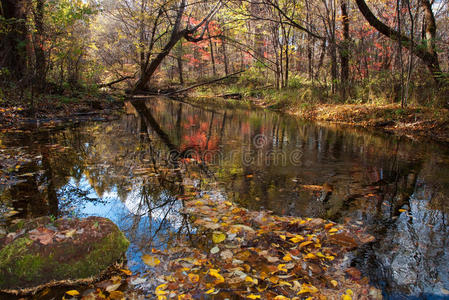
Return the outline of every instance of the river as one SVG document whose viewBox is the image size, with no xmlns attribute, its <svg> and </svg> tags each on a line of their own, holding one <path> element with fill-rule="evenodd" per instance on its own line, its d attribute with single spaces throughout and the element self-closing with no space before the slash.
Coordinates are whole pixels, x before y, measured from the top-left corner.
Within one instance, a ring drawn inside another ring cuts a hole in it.
<svg viewBox="0 0 449 300">
<path fill-rule="evenodd" d="M 380 132 L 329 124 L 319 124 L 261 109 L 229 109 L 212 105 L 199 105 L 154 98 L 125 105 L 125 112 L 117 120 L 106 122 L 89 122 L 64 126 L 38 126 L 19 132 L 1 134 L 1 150 L 16 148 L 30 157 L 19 169 L 9 171 L 10 180 L 0 185 L 1 207 L 13 207 L 18 213 L 15 218 L 35 217 L 44 215 L 81 217 L 96 215 L 110 218 L 124 231 L 131 243 L 127 255 L 129 268 L 136 273 L 145 269 L 140 256 L 154 248 L 163 249 L 175 244 L 178 237 L 189 233 L 192 229 L 188 219 L 181 212 L 184 187 L 193 185 L 219 197 L 226 198 L 252 210 L 266 209 L 282 215 L 319 217 L 366 228 L 377 240 L 352 253 L 350 264 L 357 268 L 390 299 L 411 299 L 416 298 L 441 299 L 449 296 L 449 239 L 447 222 L 449 207 L 449 146 L 437 143 L 421 142 Z"/>
</svg>

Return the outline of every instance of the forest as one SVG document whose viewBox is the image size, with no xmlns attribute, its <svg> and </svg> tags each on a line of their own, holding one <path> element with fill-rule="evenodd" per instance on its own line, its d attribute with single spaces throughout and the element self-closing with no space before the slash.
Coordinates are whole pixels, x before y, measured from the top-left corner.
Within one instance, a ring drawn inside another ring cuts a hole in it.
<svg viewBox="0 0 449 300">
<path fill-rule="evenodd" d="M 352 1 L 321 0 L 287 1 L 270 0 L 252 1 L 137 1 L 25 0 L 15 1 L 3 0 L 1 4 L 0 52 L 1 56 L 1 101 L 6 104 L 39 106 L 45 95 L 66 95 L 119 90 L 134 94 L 143 91 L 156 91 L 218 78 L 243 71 L 230 90 L 245 91 L 247 95 L 266 94 L 296 101 L 296 105 L 318 102 L 341 103 L 400 103 L 403 108 L 409 104 L 439 107 L 447 106 L 449 43 L 448 1 L 423 0 L 371 1 L 360 0 Z"/>
<path fill-rule="evenodd" d="M 0 299 L 161 299 L 230 299 L 319 300 L 444 299 L 449 297 L 449 244 L 447 223 L 449 212 L 449 0 L 0 0 Z"/>
</svg>

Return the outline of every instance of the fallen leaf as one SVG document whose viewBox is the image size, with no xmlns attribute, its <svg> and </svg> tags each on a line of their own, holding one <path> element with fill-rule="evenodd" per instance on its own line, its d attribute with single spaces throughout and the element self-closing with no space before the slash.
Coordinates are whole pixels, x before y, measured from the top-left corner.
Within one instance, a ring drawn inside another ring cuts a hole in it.
<svg viewBox="0 0 449 300">
<path fill-rule="evenodd" d="M 228 250 L 225 250 L 221 252 L 220 255 L 224 260 L 229 259 L 233 257 L 233 255 L 232 251 Z"/>
<path fill-rule="evenodd" d="M 216 232 L 214 232 L 212 238 L 213 242 L 217 244 L 218 243 L 219 243 L 223 242 L 226 238 L 226 234 L 223 233 L 218 231 Z"/>
<path fill-rule="evenodd" d="M 118 300 L 125 299 L 124 294 L 123 292 L 119 291 L 113 291 L 109 293 L 109 299 L 114 300 Z"/>
<path fill-rule="evenodd" d="M 70 290 L 65 293 L 71 296 L 77 296 L 81 294 L 76 290 Z"/>
<path fill-rule="evenodd" d="M 146 255 L 142 255 L 142 261 L 147 265 L 151 267 L 154 267 L 160 264 L 160 260 L 156 257 L 145 254 Z"/>
<path fill-rule="evenodd" d="M 132 272 L 130 270 L 126 269 L 120 269 L 120 271 L 129 276 L 133 275 L 132 274 Z"/>
</svg>

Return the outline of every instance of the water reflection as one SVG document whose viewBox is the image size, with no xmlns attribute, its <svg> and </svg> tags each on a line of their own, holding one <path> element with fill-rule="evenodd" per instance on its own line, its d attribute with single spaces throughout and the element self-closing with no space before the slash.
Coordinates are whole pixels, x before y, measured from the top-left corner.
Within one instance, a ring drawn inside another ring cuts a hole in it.
<svg viewBox="0 0 449 300">
<path fill-rule="evenodd" d="M 368 227 L 378 240 L 357 252 L 353 262 L 378 285 L 382 285 L 386 296 L 403 297 L 407 295 L 443 297 L 449 288 L 447 229 L 446 225 L 449 182 L 448 166 L 449 156 L 448 149 L 441 145 L 429 143 L 424 144 L 371 132 L 338 126 L 318 125 L 260 110 L 229 110 L 212 107 L 199 107 L 175 101 L 153 99 L 125 104 L 126 114 L 119 120 L 108 123 L 94 123 L 58 131 L 42 130 L 16 136 L 5 134 L 2 139 L 5 146 L 23 145 L 36 159 L 15 172 L 17 176 L 28 174 L 22 182 L 2 190 L 1 199 L 20 211 L 19 218 L 43 215 L 98 215 L 108 217 L 118 224 L 132 242 L 128 255 L 132 270 L 141 270 L 140 255 L 153 247 L 164 248 L 174 244 L 179 236 L 189 236 L 193 229 L 182 210 L 187 187 L 195 186 L 220 197 L 226 197 L 251 209 L 268 209 L 280 214 L 321 217 Z"/>
</svg>

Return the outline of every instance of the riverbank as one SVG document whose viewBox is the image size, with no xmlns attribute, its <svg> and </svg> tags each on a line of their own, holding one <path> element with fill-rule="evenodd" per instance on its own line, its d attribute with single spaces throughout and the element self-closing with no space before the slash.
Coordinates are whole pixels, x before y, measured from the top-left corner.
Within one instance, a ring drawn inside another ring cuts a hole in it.
<svg viewBox="0 0 449 300">
<path fill-rule="evenodd" d="M 21 105 L 10 105 L 6 102 L 0 105 L 0 130 L 7 130 L 25 126 L 36 122 L 41 124 L 50 123 L 70 122 L 95 120 L 99 121 L 104 120 L 109 120 L 115 118 L 114 111 L 123 107 L 123 99 L 121 95 L 102 93 L 96 94 L 81 93 L 70 95 L 41 95 L 36 98 L 34 108 L 28 103 L 24 103 Z"/>
<path fill-rule="evenodd" d="M 286 99 L 287 95 L 279 96 L 282 91 L 274 94 L 269 92 L 262 93 L 256 92 L 247 96 L 243 92 L 241 100 L 223 98 L 214 96 L 227 94 L 223 90 L 219 92 L 214 89 L 192 93 L 190 101 L 203 104 L 211 103 L 225 107 L 259 107 L 293 115 L 311 121 L 328 122 L 368 128 L 373 128 L 403 136 L 407 136 L 414 139 L 429 139 L 449 143 L 449 110 L 445 108 L 430 107 L 418 105 L 410 105 L 403 109 L 400 104 L 352 103 L 322 103 L 316 100 L 312 101 L 292 99 Z M 285 90 L 285 94 L 290 93 Z"/>
</svg>

